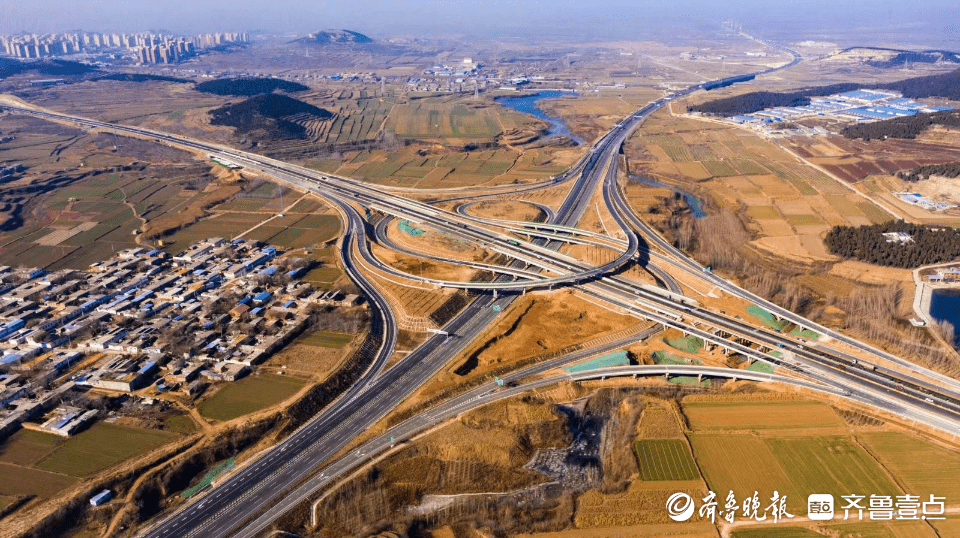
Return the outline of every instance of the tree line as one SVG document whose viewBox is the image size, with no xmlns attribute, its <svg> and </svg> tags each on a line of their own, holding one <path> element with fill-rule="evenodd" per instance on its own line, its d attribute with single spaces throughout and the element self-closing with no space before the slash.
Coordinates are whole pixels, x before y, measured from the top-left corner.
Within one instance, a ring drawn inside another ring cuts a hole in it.
<svg viewBox="0 0 960 538">
<path fill-rule="evenodd" d="M 195 85 L 195 90 L 206 93 L 228 96 L 251 96 L 271 93 L 277 90 L 288 92 L 299 92 L 309 90 L 307 86 L 295 82 L 272 78 L 233 78 L 229 79 L 218 79 L 199 83 Z"/>
<path fill-rule="evenodd" d="M 808 88 L 790 92 L 780 92 L 760 91 L 719 99 L 688 107 L 688 111 L 701 113 L 709 115 L 726 117 L 751 113 L 770 108 L 783 107 L 805 106 L 811 103 L 810 97 L 824 96 L 858 89 L 861 85 L 850 83 L 841 83 L 827 86 Z"/>
<path fill-rule="evenodd" d="M 910 223 L 901 220 L 878 224 L 855 227 L 849 226 L 834 226 L 825 236 L 825 244 L 830 252 L 841 257 L 855 259 L 883 266 L 903 268 L 914 268 L 924 265 L 949 261 L 960 257 L 960 233 L 952 228 L 938 228 Z M 911 235 L 912 241 L 904 243 L 890 242 L 883 234 L 890 232 L 902 232 Z"/>
<path fill-rule="evenodd" d="M 904 180 L 912 182 L 928 179 L 932 176 L 937 176 L 951 178 L 960 177 L 960 162 L 952 162 L 952 163 L 918 166 L 908 172 L 898 172 L 897 177 Z"/>
<path fill-rule="evenodd" d="M 868 123 L 850 125 L 841 131 L 842 136 L 853 139 L 858 138 L 868 141 L 875 139 L 895 138 L 902 139 L 914 139 L 927 128 L 933 125 L 939 125 L 951 127 L 960 127 L 960 111 L 943 111 L 945 112 L 923 113 L 917 114 L 913 116 L 899 117 Z"/>
<path fill-rule="evenodd" d="M 918 98 L 937 97 L 955 100 L 960 100 L 960 69 L 948 73 L 911 78 L 890 83 L 870 85 L 854 83 L 843 83 L 802 89 L 790 92 L 773 92 L 761 91 L 748 93 L 689 106 L 688 111 L 724 117 L 750 113 L 769 108 L 788 106 L 804 106 L 810 104 L 810 97 L 827 96 L 850 91 L 865 87 L 897 91 L 907 98 Z"/>
</svg>

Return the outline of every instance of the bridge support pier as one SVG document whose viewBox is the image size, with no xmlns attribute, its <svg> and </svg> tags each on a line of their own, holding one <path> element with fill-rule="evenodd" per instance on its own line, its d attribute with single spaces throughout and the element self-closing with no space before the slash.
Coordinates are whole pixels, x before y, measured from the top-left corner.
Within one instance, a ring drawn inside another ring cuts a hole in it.
<svg viewBox="0 0 960 538">
<path fill-rule="evenodd" d="M 698 384 L 702 382 L 703 378 L 703 374 L 701 373 L 700 375 L 699 373 L 697 379 L 698 383 Z"/>
<path fill-rule="evenodd" d="M 493 290 L 493 295 L 494 299 L 497 299 L 498 297 L 498 291 L 495 287 Z"/>
</svg>

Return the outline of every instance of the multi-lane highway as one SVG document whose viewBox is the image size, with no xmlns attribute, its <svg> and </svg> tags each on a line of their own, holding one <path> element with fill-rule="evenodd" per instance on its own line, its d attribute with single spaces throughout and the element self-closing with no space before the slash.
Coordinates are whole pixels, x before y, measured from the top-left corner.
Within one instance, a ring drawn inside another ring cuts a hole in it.
<svg viewBox="0 0 960 538">
<path fill-rule="evenodd" d="M 810 380 L 789 380 L 906 416 L 942 429 L 957 427 L 958 394 L 937 376 L 917 368 L 915 377 L 883 369 L 849 368 L 843 354 L 822 345 L 816 348 L 805 347 L 786 336 L 769 332 L 706 310 L 674 293 L 652 289 L 610 274 L 650 248 L 647 239 L 668 255 L 658 259 L 709 280 L 728 292 L 756 301 L 783 317 L 814 330 L 823 329 L 749 294 L 700 268 L 633 215 L 617 183 L 617 153 L 623 142 L 647 115 L 676 99 L 708 87 L 719 87 L 740 77 L 696 85 L 660 99 L 636 112 L 604 136 L 571 172 L 553 180 L 521 189 L 539 189 L 576 179 L 564 201 L 548 221 L 555 228 L 537 232 L 527 229 L 527 236 L 542 235 L 524 241 L 513 223 L 503 226 L 400 197 L 394 192 L 284 163 L 266 157 L 169 134 L 15 106 L 4 108 L 88 127 L 122 131 L 210 154 L 222 155 L 245 166 L 325 197 L 339 209 L 347 226 L 340 247 L 345 270 L 372 302 L 374 323 L 372 330 L 373 360 L 359 383 L 291 436 L 242 467 L 203 496 L 167 517 L 143 534 L 152 537 L 253 535 L 335 475 L 332 469 L 313 476 L 317 468 L 396 406 L 459 352 L 497 317 L 492 305 L 507 307 L 516 295 L 482 295 L 443 328 L 453 336 L 436 335 L 385 372 L 384 367 L 395 342 L 396 327 L 390 307 L 364 275 L 372 269 L 427 283 L 429 279 L 399 273 L 373 256 L 358 205 L 428 224 L 451 234 L 483 244 L 513 260 L 496 282 L 472 283 L 438 282 L 445 285 L 503 292 L 541 286 L 576 285 L 581 292 L 643 318 L 696 335 L 750 357 L 775 363 Z M 561 227 L 574 228 L 598 190 L 624 235 L 616 261 L 597 268 L 556 252 L 562 246 Z M 865 352 L 888 358 L 884 354 L 837 334 Z M 782 348 L 789 357 L 775 358 L 768 351 Z M 724 333 L 742 340 L 726 340 Z"/>
</svg>

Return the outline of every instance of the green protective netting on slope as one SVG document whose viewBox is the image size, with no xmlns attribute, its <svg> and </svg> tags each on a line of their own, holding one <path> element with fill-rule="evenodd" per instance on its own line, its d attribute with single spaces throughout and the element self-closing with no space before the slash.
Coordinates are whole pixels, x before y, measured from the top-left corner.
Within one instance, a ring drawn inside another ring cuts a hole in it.
<svg viewBox="0 0 960 538">
<path fill-rule="evenodd" d="M 775 366 L 761 361 L 755 361 L 745 369 L 747 370 L 757 372 L 769 373 L 773 373 L 775 370 Z"/>
<path fill-rule="evenodd" d="M 711 385 L 711 381 L 707 379 L 699 379 L 695 376 L 678 376 L 674 377 L 671 377 L 667 380 L 671 383 L 687 386 L 699 386 L 706 387 Z"/>
<path fill-rule="evenodd" d="M 820 335 L 816 332 L 808 329 L 802 329 L 798 327 L 789 333 L 792 335 L 799 336 L 812 340 L 818 340 Z"/>
<path fill-rule="evenodd" d="M 618 366 L 625 366 L 630 364 L 626 351 L 618 351 L 592 359 L 575 364 L 564 368 L 568 373 L 574 373 L 603 368 Z"/>
<path fill-rule="evenodd" d="M 181 493 L 180 496 L 186 499 L 191 497 L 204 489 L 212 483 L 217 477 L 233 468 L 235 462 L 234 458 L 230 458 L 211 469 L 204 475 L 198 483 Z"/>
<path fill-rule="evenodd" d="M 760 321 L 762 323 L 772 328 L 781 330 L 789 324 L 789 322 L 785 320 L 779 320 L 770 312 L 756 305 L 749 305 L 746 309 L 749 314 Z"/>
<path fill-rule="evenodd" d="M 664 338 L 663 341 L 673 348 L 692 354 L 698 353 L 704 347 L 704 339 L 694 336 L 687 336 L 680 338 L 672 339 L 668 338 Z"/>
<path fill-rule="evenodd" d="M 661 364 L 672 365 L 698 365 L 703 363 L 696 359 L 691 359 L 675 356 L 663 350 L 658 350 L 651 354 L 656 364 L 661 365 Z"/>
<path fill-rule="evenodd" d="M 406 220 L 398 221 L 398 228 L 399 230 L 412 236 L 418 236 L 423 235 L 427 232 L 425 230 L 417 228 L 413 226 Z"/>
</svg>

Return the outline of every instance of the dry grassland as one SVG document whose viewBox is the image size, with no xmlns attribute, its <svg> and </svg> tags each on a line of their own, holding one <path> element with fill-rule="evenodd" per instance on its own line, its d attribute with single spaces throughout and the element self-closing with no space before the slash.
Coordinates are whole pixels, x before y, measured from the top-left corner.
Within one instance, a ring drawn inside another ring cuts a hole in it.
<svg viewBox="0 0 960 538">
<path fill-rule="evenodd" d="M 273 355 L 262 367 L 283 370 L 286 374 L 323 379 L 333 373 L 344 358 L 347 352 L 352 351 L 352 345 L 341 348 L 322 347 L 314 345 L 307 345 L 294 342 Z"/>
<path fill-rule="evenodd" d="M 579 529 L 624 527 L 643 524 L 670 523 L 664 508 L 667 498 L 675 492 L 682 491 L 696 498 L 703 498 L 706 494 L 706 489 L 701 480 L 671 482 L 656 482 L 657 490 L 641 486 L 642 481 L 634 481 L 623 493 L 602 494 L 596 490 L 591 490 L 578 497 L 576 511 L 573 523 Z"/>
<path fill-rule="evenodd" d="M 468 213 L 480 217 L 505 220 L 520 221 L 535 221 L 542 220 L 543 216 L 543 211 L 537 207 L 520 200 L 489 200 L 474 205 L 468 208 Z"/>
<path fill-rule="evenodd" d="M 702 403 L 684 401 L 683 410 L 691 428 L 695 431 L 726 430 L 740 429 L 745 430 L 765 430 L 832 429 L 837 432 L 845 425 L 830 406 L 810 401 L 781 401 L 736 402 L 722 403 L 718 402 Z"/>
<path fill-rule="evenodd" d="M 647 404 L 642 413 L 637 429 L 638 439 L 679 439 L 683 438 L 683 431 L 678 421 L 678 418 L 674 410 L 666 403 L 653 401 Z"/>
<path fill-rule="evenodd" d="M 468 348 L 470 354 L 476 354 L 477 366 L 471 374 L 480 375 L 485 371 L 527 357 L 559 349 L 629 327 L 635 323 L 635 319 L 629 316 L 616 314 L 578 298 L 571 292 L 566 291 L 548 295 L 528 294 L 514 303 L 499 322 L 485 334 L 498 336 L 479 338 L 480 348 L 474 347 Z"/>
</svg>

